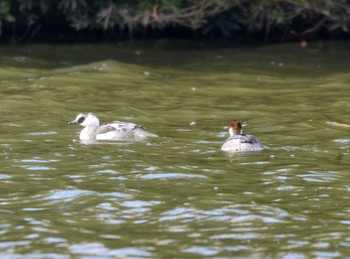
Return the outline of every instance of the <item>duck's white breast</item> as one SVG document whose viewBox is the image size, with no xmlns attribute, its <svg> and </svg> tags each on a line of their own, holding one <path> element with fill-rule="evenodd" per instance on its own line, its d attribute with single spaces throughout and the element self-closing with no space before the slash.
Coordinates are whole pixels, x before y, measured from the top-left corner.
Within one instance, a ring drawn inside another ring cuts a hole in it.
<svg viewBox="0 0 350 259">
<path fill-rule="evenodd" d="M 237 135 L 231 137 L 222 145 L 221 150 L 223 151 L 236 152 L 257 151 L 261 150 L 264 148 L 262 144 L 255 137 L 251 135 Z"/>
</svg>

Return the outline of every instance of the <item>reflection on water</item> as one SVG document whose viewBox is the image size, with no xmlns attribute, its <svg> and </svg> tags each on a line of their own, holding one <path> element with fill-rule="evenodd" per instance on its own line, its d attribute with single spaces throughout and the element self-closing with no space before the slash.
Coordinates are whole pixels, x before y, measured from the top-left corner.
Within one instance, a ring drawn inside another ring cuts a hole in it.
<svg viewBox="0 0 350 259">
<path fill-rule="evenodd" d="M 214 48 L 189 44 L 181 49 L 170 44 L 161 47 L 146 43 L 139 46 L 88 45 L 84 46 L 20 46 L 0 48 L 0 116 L 2 133 L 0 139 L 1 168 L 0 175 L 1 190 L 0 203 L 1 222 L 0 256 L 10 258 L 65 258 L 86 256 L 142 258 L 263 257 L 346 257 L 350 255 L 349 204 L 349 130 L 338 125 L 350 122 L 350 117 L 344 112 L 348 106 L 349 63 L 342 58 L 348 54 L 347 45 L 338 43 L 316 44 L 307 49 L 299 49 L 296 44 L 255 48 Z M 160 137 L 139 142 L 121 141 L 97 142 L 89 145 L 78 140 L 80 128 L 67 127 L 66 122 L 79 113 L 88 111 L 95 112 L 102 121 L 120 120 L 144 125 Z M 227 126 L 231 119 L 241 120 L 245 125 L 245 131 L 258 137 L 267 147 L 263 152 L 227 154 L 219 150 L 228 135 Z"/>
</svg>

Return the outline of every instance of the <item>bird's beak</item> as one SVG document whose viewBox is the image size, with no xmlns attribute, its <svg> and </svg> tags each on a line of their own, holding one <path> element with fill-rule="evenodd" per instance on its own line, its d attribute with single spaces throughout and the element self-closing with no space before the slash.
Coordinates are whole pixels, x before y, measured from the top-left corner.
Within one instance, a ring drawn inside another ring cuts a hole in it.
<svg viewBox="0 0 350 259">
<path fill-rule="evenodd" d="M 80 124 L 75 120 L 68 122 L 68 125 Z"/>
</svg>

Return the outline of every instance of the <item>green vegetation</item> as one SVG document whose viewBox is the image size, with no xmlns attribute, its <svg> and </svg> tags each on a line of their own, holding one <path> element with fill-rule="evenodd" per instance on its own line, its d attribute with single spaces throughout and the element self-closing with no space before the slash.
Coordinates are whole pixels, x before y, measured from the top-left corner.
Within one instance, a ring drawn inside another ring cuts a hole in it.
<svg viewBox="0 0 350 259">
<path fill-rule="evenodd" d="M 321 34 L 327 36 L 347 35 L 350 24 L 350 5 L 348 0 L 321 0 L 315 1 L 305 0 L 169 0 L 0 0 L 0 38 L 10 39 L 14 42 L 28 41 L 39 35 L 48 34 L 53 37 L 63 34 L 91 33 L 95 36 L 103 34 L 129 38 L 146 37 L 150 35 L 170 35 L 174 32 L 193 32 L 198 37 L 250 38 L 255 37 L 262 39 L 266 42 L 270 40 L 280 40 L 291 38 L 302 38 Z"/>
</svg>

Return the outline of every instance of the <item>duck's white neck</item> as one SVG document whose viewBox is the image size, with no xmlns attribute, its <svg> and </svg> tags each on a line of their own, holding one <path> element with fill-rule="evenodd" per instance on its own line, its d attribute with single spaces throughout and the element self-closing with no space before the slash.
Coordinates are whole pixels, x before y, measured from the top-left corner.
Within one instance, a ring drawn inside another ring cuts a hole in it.
<svg viewBox="0 0 350 259">
<path fill-rule="evenodd" d="M 80 133 L 80 139 L 83 140 L 90 140 L 93 132 L 96 128 L 97 127 L 93 127 L 89 126 L 90 127 L 85 127 Z"/>
<path fill-rule="evenodd" d="M 229 131 L 230 136 L 238 135 L 242 135 L 242 129 L 238 130 L 231 129 L 233 128 L 231 127 L 230 126 Z"/>
</svg>

